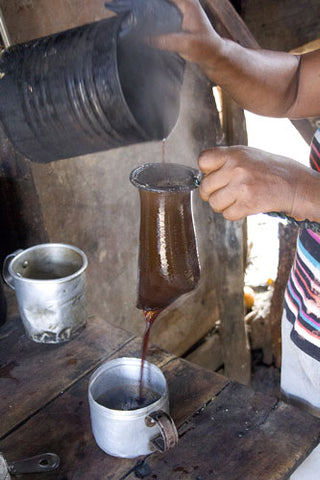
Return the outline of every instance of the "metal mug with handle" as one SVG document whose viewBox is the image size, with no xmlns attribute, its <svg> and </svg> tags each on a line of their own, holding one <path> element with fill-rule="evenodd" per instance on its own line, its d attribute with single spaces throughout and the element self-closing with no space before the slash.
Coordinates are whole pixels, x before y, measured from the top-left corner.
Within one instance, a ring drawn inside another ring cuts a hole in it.
<svg viewBox="0 0 320 480">
<path fill-rule="evenodd" d="M 142 382 L 142 396 L 145 397 L 144 388 L 151 395 L 150 400 L 139 403 L 139 394 L 141 367 L 141 359 L 122 357 L 107 362 L 98 368 L 91 378 L 89 384 L 88 393 L 92 430 L 97 444 L 104 452 L 116 457 L 133 458 L 151 453 L 157 450 L 163 452 L 175 446 L 178 441 L 178 435 L 176 427 L 169 413 L 168 389 L 166 380 L 160 369 L 152 363 L 145 361 L 143 369 Z M 126 399 L 119 398 L 125 393 Z"/>
</svg>

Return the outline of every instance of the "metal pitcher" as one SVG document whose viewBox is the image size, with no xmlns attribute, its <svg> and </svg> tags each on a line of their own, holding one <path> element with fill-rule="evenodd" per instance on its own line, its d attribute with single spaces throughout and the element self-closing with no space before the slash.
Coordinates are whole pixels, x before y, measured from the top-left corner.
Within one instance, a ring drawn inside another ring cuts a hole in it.
<svg viewBox="0 0 320 480">
<path fill-rule="evenodd" d="M 139 247 L 138 288 L 137 308 L 154 311 L 165 308 L 182 295 L 196 288 L 200 277 L 200 266 L 192 210 L 192 193 L 199 183 L 200 173 L 191 167 L 173 163 L 169 164 L 155 163 L 142 165 L 131 172 L 130 178 L 132 183 L 139 189 L 140 199 L 140 243 Z"/>
</svg>

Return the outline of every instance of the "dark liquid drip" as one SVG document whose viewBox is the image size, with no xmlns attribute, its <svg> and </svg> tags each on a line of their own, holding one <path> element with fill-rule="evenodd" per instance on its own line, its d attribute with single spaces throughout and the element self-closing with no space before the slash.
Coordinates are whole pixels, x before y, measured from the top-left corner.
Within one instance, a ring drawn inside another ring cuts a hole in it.
<svg viewBox="0 0 320 480">
<path fill-rule="evenodd" d="M 144 395 L 143 377 L 144 363 L 145 362 L 148 345 L 151 327 L 158 316 L 162 311 L 163 310 L 148 311 L 144 310 L 143 312 L 146 322 L 146 326 L 143 338 L 142 352 L 141 359 L 140 381 L 139 386 L 139 395 L 140 399 L 142 399 Z"/>
<path fill-rule="evenodd" d="M 162 141 L 162 164 L 165 164 L 166 160 L 165 159 L 165 149 L 166 143 L 166 139 L 165 137 Z"/>
</svg>

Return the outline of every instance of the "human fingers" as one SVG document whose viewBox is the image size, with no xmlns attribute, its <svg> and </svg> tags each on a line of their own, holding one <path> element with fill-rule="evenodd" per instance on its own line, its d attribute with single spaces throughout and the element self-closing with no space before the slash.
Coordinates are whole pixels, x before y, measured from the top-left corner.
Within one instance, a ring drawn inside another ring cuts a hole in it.
<svg viewBox="0 0 320 480">
<path fill-rule="evenodd" d="M 239 208 L 237 201 L 236 201 L 231 204 L 231 205 L 224 209 L 222 213 L 223 217 L 227 220 L 234 221 L 238 221 L 243 219 L 247 217 L 249 215 L 243 209 Z"/>
<path fill-rule="evenodd" d="M 182 31 L 160 35 L 150 36 L 145 39 L 145 41 L 149 46 L 160 49 L 177 52 L 188 60 L 194 61 L 199 57 L 201 57 L 197 43 L 205 41 L 197 36 L 201 33 L 211 30 L 211 25 L 208 24 L 208 20 L 198 0 L 174 0 L 173 3 L 178 7 L 181 12 L 183 17 L 182 24 Z M 196 50 L 193 54 L 192 50 Z"/>
<path fill-rule="evenodd" d="M 204 201 L 208 201 L 210 196 L 224 188 L 229 184 L 228 172 L 222 169 L 220 169 L 211 172 L 205 176 L 204 176 L 202 180 L 199 188 L 199 192 L 201 197 Z"/>
<path fill-rule="evenodd" d="M 199 156 L 198 162 L 200 170 L 205 174 L 201 182 L 199 192 L 201 197 L 204 201 L 208 201 L 211 194 L 224 187 L 228 184 L 227 172 L 221 168 L 225 165 L 226 159 L 225 152 L 218 148 L 214 148 L 202 152 Z"/>
<path fill-rule="evenodd" d="M 236 202 L 236 197 L 233 190 L 227 185 L 215 191 L 208 196 L 208 202 L 212 209 L 217 213 L 223 213 L 229 208 Z"/>
<path fill-rule="evenodd" d="M 167 51 L 174 51 L 179 53 L 183 57 L 187 56 L 188 52 L 188 42 L 186 38 L 186 34 L 182 32 L 166 34 L 145 37 L 145 43 L 151 47 Z"/>
<path fill-rule="evenodd" d="M 187 12 L 198 10 L 202 8 L 200 4 L 199 0 L 171 0 L 169 1 L 177 6 L 177 7 L 181 12 L 184 17 Z"/>
<path fill-rule="evenodd" d="M 204 151 L 200 153 L 198 160 L 198 164 L 200 169 L 203 173 L 208 174 L 213 171 L 220 169 L 226 162 L 228 157 L 228 148 L 224 147 L 216 147 Z"/>
<path fill-rule="evenodd" d="M 183 15 L 184 13 L 188 7 L 190 3 L 194 3 L 189 0 L 169 0 L 172 4 L 176 5 L 179 10 L 180 10 Z"/>
<path fill-rule="evenodd" d="M 260 209 L 261 205 L 258 203 L 250 201 L 248 204 L 242 197 L 240 192 L 240 195 L 238 195 L 235 189 L 230 185 L 227 186 L 211 194 L 208 199 L 208 202 L 212 209 L 217 213 L 221 213 L 225 219 L 233 221 L 241 220 L 249 215 L 259 213 L 266 210 Z"/>
</svg>

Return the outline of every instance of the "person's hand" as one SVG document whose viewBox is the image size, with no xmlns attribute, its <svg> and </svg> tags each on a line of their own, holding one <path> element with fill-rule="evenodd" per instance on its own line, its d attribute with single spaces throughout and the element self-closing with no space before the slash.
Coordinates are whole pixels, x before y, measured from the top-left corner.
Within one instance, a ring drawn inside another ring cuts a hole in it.
<svg viewBox="0 0 320 480">
<path fill-rule="evenodd" d="M 183 15 L 182 32 L 162 35 L 150 37 L 146 40 L 149 45 L 163 50 L 174 51 L 180 54 L 181 57 L 190 62 L 197 63 L 210 78 L 210 70 L 214 68 L 215 54 L 222 45 L 222 38 L 216 33 L 207 17 L 198 0 L 171 0 L 179 9 Z"/>
<path fill-rule="evenodd" d="M 203 200 L 208 201 L 213 210 L 222 214 L 227 220 L 239 220 L 249 215 L 274 211 L 283 212 L 299 220 L 306 219 L 319 221 L 319 201 L 320 175 L 309 168 L 291 159 L 248 147 L 237 146 L 235 147 L 219 147 L 204 151 L 199 158 L 199 167 L 205 174 L 200 186 L 200 195 Z"/>
</svg>

